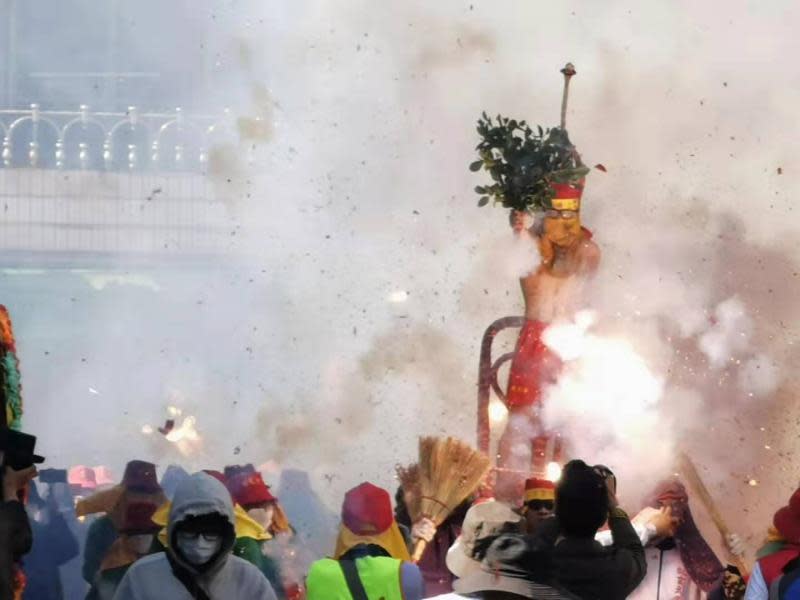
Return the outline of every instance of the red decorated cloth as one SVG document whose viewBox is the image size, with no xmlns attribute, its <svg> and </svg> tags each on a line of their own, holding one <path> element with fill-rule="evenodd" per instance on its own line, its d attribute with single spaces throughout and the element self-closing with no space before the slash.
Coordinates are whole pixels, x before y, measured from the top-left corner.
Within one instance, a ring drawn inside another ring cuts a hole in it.
<svg viewBox="0 0 800 600">
<path fill-rule="evenodd" d="M 506 402 L 508 409 L 512 411 L 528 408 L 539 402 L 544 386 L 554 382 L 561 365 L 561 360 L 553 351 L 548 348 L 542 339 L 542 334 L 549 324 L 536 320 L 527 319 L 518 337 L 516 352 L 510 368 Z"/>
</svg>

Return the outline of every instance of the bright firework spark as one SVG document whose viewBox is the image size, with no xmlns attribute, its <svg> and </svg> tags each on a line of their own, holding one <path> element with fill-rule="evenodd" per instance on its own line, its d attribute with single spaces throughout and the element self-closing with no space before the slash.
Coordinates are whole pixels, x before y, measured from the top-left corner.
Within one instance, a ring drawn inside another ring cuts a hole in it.
<svg viewBox="0 0 800 600">
<path fill-rule="evenodd" d="M 508 410 L 504 404 L 500 400 L 493 398 L 489 404 L 489 416 L 492 426 L 497 426 L 508 418 Z"/>
<path fill-rule="evenodd" d="M 651 370 L 647 363 L 627 340 L 600 336 L 590 331 L 596 316 L 591 312 L 582 312 L 572 321 L 552 325 L 544 333 L 544 342 L 565 361 L 556 383 L 547 390 L 543 406 L 543 417 L 547 428 L 561 433 L 570 443 L 574 454 L 579 458 L 608 464 L 616 471 L 623 471 L 629 479 L 645 482 L 656 472 L 665 473 L 673 457 L 672 438 L 669 427 L 660 416 L 658 404 L 663 396 L 665 381 Z"/>
<path fill-rule="evenodd" d="M 554 462 L 549 462 L 546 468 L 545 478 L 550 481 L 556 482 L 560 479 L 562 471 L 561 467 L 558 463 Z"/>
<path fill-rule="evenodd" d="M 403 303 L 407 301 L 409 297 L 409 293 L 407 291 L 399 290 L 391 293 L 388 297 L 388 301 L 392 303 Z"/>
<path fill-rule="evenodd" d="M 183 421 L 180 426 L 174 428 L 165 435 L 167 440 L 173 443 L 177 443 L 183 440 L 194 441 L 200 438 L 195 428 L 196 420 L 194 416 L 187 416 Z"/>
<path fill-rule="evenodd" d="M 176 426 L 165 435 L 165 438 L 176 446 L 179 452 L 184 456 L 188 456 L 194 453 L 198 448 L 202 440 L 196 428 L 196 418 L 190 415 L 185 417 L 180 425 Z"/>
</svg>

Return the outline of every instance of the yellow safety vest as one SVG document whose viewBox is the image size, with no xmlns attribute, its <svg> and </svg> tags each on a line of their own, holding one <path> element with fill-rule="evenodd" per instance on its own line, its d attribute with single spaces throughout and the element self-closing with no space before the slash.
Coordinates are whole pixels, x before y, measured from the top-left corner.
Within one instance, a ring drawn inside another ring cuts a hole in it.
<svg viewBox="0 0 800 600">
<path fill-rule="evenodd" d="M 401 566 L 403 561 L 387 557 L 371 557 L 367 556 L 355 560 L 358 573 L 369 600 L 403 600 L 403 596 L 401 584 Z M 353 600 L 348 588 L 344 573 L 338 561 L 331 559 L 321 559 L 312 565 L 307 578 L 307 600 Z"/>
</svg>

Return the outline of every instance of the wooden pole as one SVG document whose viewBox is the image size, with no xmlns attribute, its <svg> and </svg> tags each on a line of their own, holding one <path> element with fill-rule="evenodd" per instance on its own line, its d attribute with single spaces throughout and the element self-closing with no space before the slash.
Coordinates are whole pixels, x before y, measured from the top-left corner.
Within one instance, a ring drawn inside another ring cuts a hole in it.
<svg viewBox="0 0 800 600">
<path fill-rule="evenodd" d="M 716 527 L 727 543 L 727 538 L 731 532 L 724 520 L 722 515 L 689 456 L 682 452 L 679 457 L 679 465 L 693 493 L 701 502 L 709 513 Z M 748 576 L 749 570 L 742 557 L 734 556 L 733 561 L 743 577 Z"/>
</svg>

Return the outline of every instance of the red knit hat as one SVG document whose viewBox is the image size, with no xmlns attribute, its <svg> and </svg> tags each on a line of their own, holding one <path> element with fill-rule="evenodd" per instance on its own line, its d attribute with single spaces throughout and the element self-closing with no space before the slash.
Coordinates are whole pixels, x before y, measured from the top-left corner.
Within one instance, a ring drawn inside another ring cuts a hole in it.
<svg viewBox="0 0 800 600">
<path fill-rule="evenodd" d="M 265 483 L 261 474 L 257 473 L 239 473 L 228 480 L 228 488 L 235 502 L 244 507 L 262 504 L 270 502 L 276 502 L 277 498 L 270 492 L 270 488 Z"/>
<path fill-rule="evenodd" d="M 365 536 L 380 534 L 389 529 L 393 522 L 393 515 L 390 496 L 387 491 L 372 484 L 366 482 L 347 492 L 345 496 L 342 508 L 342 522 L 348 529 L 357 535 Z"/>
<path fill-rule="evenodd" d="M 773 524 L 785 541 L 795 544 L 800 544 L 800 488 L 793 493 L 793 494 L 787 506 L 781 508 L 774 514 Z"/>
<path fill-rule="evenodd" d="M 535 500 L 555 500 L 555 485 L 551 480 L 536 478 L 530 478 L 525 481 L 525 492 L 524 499 L 525 503 Z"/>
<path fill-rule="evenodd" d="M 151 533 L 159 530 L 161 527 L 153 522 L 152 518 L 157 509 L 155 504 L 147 502 L 135 502 L 128 505 L 124 517 L 122 525 L 120 529 L 121 533 L 134 534 L 140 534 Z"/>
</svg>

